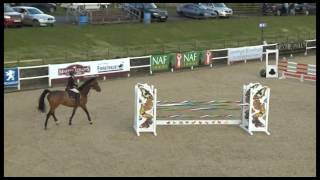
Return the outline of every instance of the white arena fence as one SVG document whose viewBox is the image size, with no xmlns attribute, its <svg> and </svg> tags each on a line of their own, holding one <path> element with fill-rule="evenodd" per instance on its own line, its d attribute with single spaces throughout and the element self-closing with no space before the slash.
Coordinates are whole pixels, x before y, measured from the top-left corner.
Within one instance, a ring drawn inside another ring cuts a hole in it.
<svg viewBox="0 0 320 180">
<path fill-rule="evenodd" d="M 316 49 L 316 39 L 312 40 L 305 40 L 305 45 L 306 43 L 305 47 L 306 45 L 305 55 L 307 55 L 309 49 Z M 311 43 L 315 44 L 312 46 L 307 46 Z"/>
<path fill-rule="evenodd" d="M 76 76 L 78 79 L 84 77 L 92 76 L 96 76 L 103 77 L 105 81 L 107 76 L 117 73 L 125 74 L 128 78 L 133 70 L 148 69 L 149 74 L 153 74 L 151 57 L 153 55 L 146 55 L 148 56 L 132 57 L 122 58 L 116 59 L 95 61 L 79 62 L 68 63 L 62 64 L 52 64 L 36 66 L 22 67 L 17 68 L 18 73 L 16 78 L 18 79 L 17 83 L 13 85 L 7 85 L 11 83 L 5 83 L 5 88 L 10 87 L 14 87 L 21 91 L 21 81 L 26 81 L 36 79 L 41 79 L 48 78 L 48 87 L 52 87 L 52 80 L 59 79 L 66 79 L 68 76 L 68 72 L 72 70 L 76 70 Z M 243 61 L 245 62 L 250 59 L 258 59 L 262 60 L 266 48 L 278 48 L 277 43 L 273 44 L 269 44 L 254 46 L 242 47 L 236 48 L 217 49 L 213 49 L 204 51 L 214 56 L 206 56 L 211 58 L 204 62 L 211 67 L 213 66 L 213 62 L 219 61 L 227 58 L 229 66 L 233 61 Z M 49 73 L 39 76 L 33 76 L 29 77 L 26 72 L 24 77 L 20 77 L 21 70 L 31 69 L 40 70 L 40 68 L 47 68 Z M 217 52 L 223 52 L 228 53 L 232 49 L 233 51 L 233 58 L 230 62 L 230 57 L 228 56 L 216 57 L 215 54 Z M 238 51 L 240 55 L 238 59 L 236 58 Z M 242 52 L 246 52 L 245 56 Z M 247 53 L 251 51 L 254 53 Z M 191 70 L 193 67 L 191 64 Z M 8 68 L 4 68 L 5 70 Z"/>
</svg>

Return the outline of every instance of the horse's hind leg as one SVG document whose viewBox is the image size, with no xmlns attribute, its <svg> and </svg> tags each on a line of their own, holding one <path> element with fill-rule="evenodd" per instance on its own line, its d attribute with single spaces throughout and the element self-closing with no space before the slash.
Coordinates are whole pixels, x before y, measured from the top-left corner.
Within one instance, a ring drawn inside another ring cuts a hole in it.
<svg viewBox="0 0 320 180">
<path fill-rule="evenodd" d="M 58 124 L 59 126 L 59 122 L 55 115 L 55 112 L 53 110 L 52 113 L 51 113 L 54 118 L 54 120 L 57 126 Z"/>
<path fill-rule="evenodd" d="M 50 102 L 50 111 L 49 111 L 53 117 L 56 124 L 57 126 L 59 123 L 59 122 L 55 115 L 55 109 L 60 105 L 58 104 L 54 104 L 51 100 Z"/>
<path fill-rule="evenodd" d="M 72 119 L 74 115 L 77 108 L 77 107 L 78 106 L 74 107 L 72 114 L 69 120 L 69 125 L 72 125 Z"/>
<path fill-rule="evenodd" d="M 46 131 L 47 127 L 48 120 L 51 114 L 50 110 L 47 114 L 45 122 L 45 126 L 44 128 Z"/>
</svg>

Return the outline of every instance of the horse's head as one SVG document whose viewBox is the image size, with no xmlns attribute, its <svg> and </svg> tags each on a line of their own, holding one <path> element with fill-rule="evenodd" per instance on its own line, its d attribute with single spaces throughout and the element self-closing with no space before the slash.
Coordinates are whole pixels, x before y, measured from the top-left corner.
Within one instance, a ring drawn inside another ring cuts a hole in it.
<svg viewBox="0 0 320 180">
<path fill-rule="evenodd" d="M 92 85 L 91 83 L 93 89 L 97 91 L 97 92 L 101 92 L 101 89 L 99 85 L 97 80 L 95 79 L 96 80 L 92 81 Z"/>
<path fill-rule="evenodd" d="M 79 88 L 79 90 L 84 92 L 85 94 L 88 93 L 91 88 L 95 89 L 98 93 L 99 91 L 100 93 L 101 89 L 95 76 L 94 78 L 92 78 L 83 83 Z"/>
</svg>

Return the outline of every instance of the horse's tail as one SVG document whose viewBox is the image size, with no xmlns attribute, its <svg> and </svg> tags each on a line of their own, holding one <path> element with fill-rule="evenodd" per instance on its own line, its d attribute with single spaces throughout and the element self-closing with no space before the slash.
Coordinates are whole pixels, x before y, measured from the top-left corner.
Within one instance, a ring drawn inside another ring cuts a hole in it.
<svg viewBox="0 0 320 180">
<path fill-rule="evenodd" d="M 46 89 L 42 92 L 42 93 L 39 98 L 38 109 L 40 112 L 45 113 L 45 106 L 44 99 L 46 95 L 46 94 L 50 92 L 50 90 Z"/>
</svg>

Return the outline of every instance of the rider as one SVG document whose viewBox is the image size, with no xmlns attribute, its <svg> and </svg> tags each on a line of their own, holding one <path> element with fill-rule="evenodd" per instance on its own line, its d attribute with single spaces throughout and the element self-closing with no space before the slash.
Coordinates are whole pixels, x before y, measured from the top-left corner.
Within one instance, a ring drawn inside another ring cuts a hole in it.
<svg viewBox="0 0 320 180">
<path fill-rule="evenodd" d="M 78 88 L 78 86 L 76 82 L 75 81 L 75 74 L 74 76 L 75 72 L 74 71 L 70 71 L 70 74 L 69 72 L 70 77 L 68 79 L 68 83 L 66 89 L 67 90 L 69 90 L 75 93 L 76 94 L 75 101 L 76 99 L 76 104 L 79 105 L 80 103 L 80 93 L 77 88 Z"/>
</svg>

